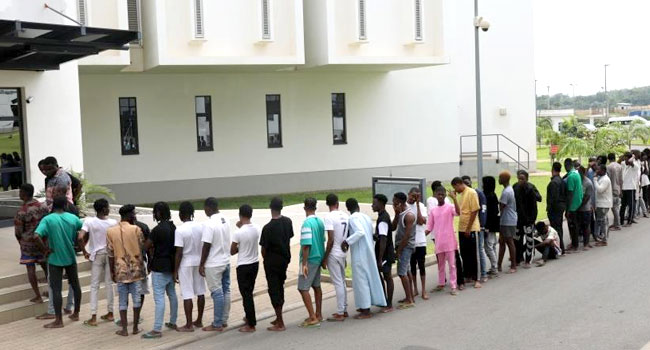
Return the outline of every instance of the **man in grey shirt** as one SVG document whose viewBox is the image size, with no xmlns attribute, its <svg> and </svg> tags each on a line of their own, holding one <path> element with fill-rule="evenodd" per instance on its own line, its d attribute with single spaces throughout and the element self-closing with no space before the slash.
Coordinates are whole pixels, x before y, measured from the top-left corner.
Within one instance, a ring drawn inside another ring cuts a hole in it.
<svg viewBox="0 0 650 350">
<path fill-rule="evenodd" d="M 413 290 L 408 278 L 408 270 L 410 266 L 410 260 L 415 248 L 415 237 L 416 215 L 409 210 L 406 202 L 407 198 L 406 194 L 402 192 L 394 193 L 393 202 L 393 207 L 395 212 L 395 216 L 392 223 L 392 230 L 396 231 L 395 238 L 395 245 L 396 255 L 398 259 L 397 269 L 397 273 L 402 283 L 406 296 L 403 303 L 397 309 L 405 309 L 415 306 L 413 295 Z"/>
<path fill-rule="evenodd" d="M 622 174 L 622 167 L 616 160 L 616 155 L 613 153 L 609 153 L 607 157 L 610 163 L 607 166 L 607 175 L 611 181 L 613 204 L 612 210 L 613 212 L 614 220 L 613 225 L 609 228 L 612 230 L 617 231 L 621 229 L 621 224 L 620 211 L 623 179 Z"/>
<path fill-rule="evenodd" d="M 589 244 L 591 229 L 591 221 L 594 209 L 593 200 L 595 197 L 594 187 L 592 181 L 587 177 L 585 168 L 582 166 L 578 169 L 582 179 L 583 193 L 583 199 L 582 204 L 578 210 L 580 231 L 583 233 L 583 251 L 593 247 Z"/>
<path fill-rule="evenodd" d="M 514 237 L 516 232 L 517 222 L 516 200 L 515 195 L 510 183 L 511 174 L 507 171 L 502 171 L 499 176 L 499 184 L 503 186 L 504 188 L 499 201 L 500 203 L 500 225 L 499 248 L 498 271 L 502 272 L 502 264 L 505 253 L 505 247 L 508 246 L 508 251 L 511 264 L 510 269 L 508 273 L 512 273 L 516 272 L 516 253 L 514 241 Z"/>
</svg>

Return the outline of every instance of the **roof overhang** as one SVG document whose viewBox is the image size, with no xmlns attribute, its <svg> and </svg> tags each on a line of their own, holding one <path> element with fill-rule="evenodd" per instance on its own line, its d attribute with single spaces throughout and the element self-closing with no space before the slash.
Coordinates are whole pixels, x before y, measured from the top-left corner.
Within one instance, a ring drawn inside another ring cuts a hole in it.
<svg viewBox="0 0 650 350">
<path fill-rule="evenodd" d="M 42 23 L 0 20 L 0 70 L 28 70 L 32 71 L 57 70 L 62 63 L 96 54 L 105 50 L 128 50 L 127 44 L 139 38 L 139 32 L 91 27 L 62 25 Z"/>
</svg>

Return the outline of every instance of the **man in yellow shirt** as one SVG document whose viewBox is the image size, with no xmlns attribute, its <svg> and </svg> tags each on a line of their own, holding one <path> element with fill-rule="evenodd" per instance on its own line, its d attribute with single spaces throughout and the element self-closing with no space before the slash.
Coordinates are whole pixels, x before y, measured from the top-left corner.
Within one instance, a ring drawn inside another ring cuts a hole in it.
<svg viewBox="0 0 650 350">
<path fill-rule="evenodd" d="M 462 260 L 462 267 L 457 269 L 462 271 L 465 279 L 469 279 L 475 281 L 474 288 L 481 288 L 480 279 L 480 273 L 478 261 L 479 257 L 478 242 L 478 236 L 480 228 L 478 213 L 480 211 L 479 198 L 475 190 L 466 186 L 460 177 L 455 177 L 451 183 L 456 193 L 460 194 L 460 213 L 458 231 L 459 229 L 459 241 L 460 253 Z"/>
</svg>

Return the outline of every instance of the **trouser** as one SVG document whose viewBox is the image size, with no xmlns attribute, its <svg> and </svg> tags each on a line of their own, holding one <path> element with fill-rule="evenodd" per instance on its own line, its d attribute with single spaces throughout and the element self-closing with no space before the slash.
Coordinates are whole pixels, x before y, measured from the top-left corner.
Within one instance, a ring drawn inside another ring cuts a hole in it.
<svg viewBox="0 0 650 350">
<path fill-rule="evenodd" d="M 52 298 L 53 292 L 51 286 L 49 282 L 50 281 L 49 274 L 49 263 L 48 265 L 48 292 L 49 298 L 48 305 L 48 309 L 47 313 L 51 315 L 55 315 L 55 310 L 53 300 L 53 296 Z M 70 285 L 69 278 L 68 280 L 68 292 L 66 304 L 65 309 L 68 310 L 72 310 L 74 306 L 74 292 Z"/>
<path fill-rule="evenodd" d="M 460 254 L 462 259 L 463 267 L 463 277 L 477 281 L 480 280 L 480 274 L 478 242 L 478 232 L 471 232 L 467 238 L 464 233 L 460 232 L 459 237 Z"/>
<path fill-rule="evenodd" d="M 337 313 L 342 316 L 347 310 L 347 295 L 345 278 L 346 258 L 345 256 L 341 257 L 337 257 L 330 254 L 327 260 L 327 265 L 332 282 L 334 284 L 337 301 Z"/>
<path fill-rule="evenodd" d="M 554 247 L 548 244 L 545 245 L 537 248 L 537 250 L 541 252 L 542 254 L 543 260 L 545 261 L 549 259 L 556 259 L 557 257 L 557 253 Z"/>
<path fill-rule="evenodd" d="M 627 224 L 632 224 L 634 216 L 635 192 L 635 190 L 623 190 L 623 195 L 621 203 L 620 214 L 620 219 L 622 224 L 625 220 L 626 208 L 627 210 Z"/>
<path fill-rule="evenodd" d="M 485 237 L 484 250 L 490 262 L 490 272 L 495 273 L 497 270 L 497 258 L 498 254 L 497 247 L 497 239 L 496 232 L 485 232 Z"/>
<path fill-rule="evenodd" d="M 206 267 L 205 269 L 206 281 L 213 300 L 213 310 L 214 320 L 212 325 L 215 327 L 220 327 L 224 324 L 227 324 L 230 308 L 230 264 L 214 267 Z"/>
<path fill-rule="evenodd" d="M 153 295 L 155 306 L 155 317 L 153 330 L 157 332 L 161 332 L 164 318 L 165 304 L 164 296 L 166 292 L 168 297 L 170 306 L 170 324 L 176 324 L 178 309 L 178 302 L 173 275 L 171 272 L 167 273 L 155 272 L 152 272 Z"/>
<path fill-rule="evenodd" d="M 515 240 L 516 246 L 517 263 L 524 261 L 528 264 L 532 261 L 534 246 L 533 234 L 534 228 L 534 224 L 525 224 L 523 225 L 518 225 L 518 238 L 519 239 Z"/>
<path fill-rule="evenodd" d="M 416 247 L 411 257 L 410 264 L 411 274 L 415 278 L 418 268 L 421 276 L 426 275 L 425 263 L 426 253 L 426 246 L 419 246 L 421 247 Z"/>
<path fill-rule="evenodd" d="M 612 209 L 613 217 L 613 226 L 618 228 L 621 224 L 621 218 L 620 214 L 621 206 L 621 199 L 619 194 L 614 194 L 613 197 L 613 205 Z"/>
<path fill-rule="evenodd" d="M 578 236 L 579 232 L 579 223 L 578 212 L 574 211 L 567 211 L 567 218 L 569 230 L 571 241 L 571 245 L 573 249 L 577 249 L 579 245 L 579 240 Z"/>
<path fill-rule="evenodd" d="M 650 192 L 649 190 L 650 186 L 643 186 L 642 189 L 642 196 L 644 200 L 646 206 L 645 208 L 647 213 L 648 208 L 649 210 L 650 208 Z"/>
<path fill-rule="evenodd" d="M 465 284 L 464 279 L 464 277 L 463 262 L 461 258 L 460 252 L 459 250 L 455 250 L 454 255 L 455 255 L 456 267 L 456 282 L 458 286 L 463 285 Z"/>
<path fill-rule="evenodd" d="M 436 254 L 438 262 L 438 285 L 443 287 L 446 283 L 446 274 L 445 267 L 447 264 L 449 271 L 449 279 L 452 290 L 457 288 L 457 275 L 455 251 L 449 251 Z"/>
<path fill-rule="evenodd" d="M 66 266 L 57 266 L 49 264 L 49 283 L 53 294 L 49 295 L 53 299 L 54 311 L 57 318 L 62 318 L 62 295 L 61 297 L 63 271 L 65 270 L 71 287 L 74 294 L 74 313 L 78 314 L 80 310 L 81 294 L 77 271 L 77 263 Z"/>
<path fill-rule="evenodd" d="M 564 243 L 563 234 L 563 215 L 564 213 L 561 209 L 556 211 L 549 211 L 548 214 L 549 221 L 552 228 L 555 229 L 559 236 L 560 244 L 560 249 L 564 252 L 565 247 Z"/>
<path fill-rule="evenodd" d="M 637 201 L 635 206 L 636 210 L 636 215 L 634 216 L 638 217 L 642 215 L 647 215 L 647 209 L 644 198 L 643 196 L 640 196 Z"/>
<path fill-rule="evenodd" d="M 609 208 L 596 208 L 596 224 L 594 233 L 595 237 L 604 242 L 607 242 L 608 235 L 609 223 L 608 216 Z"/>
<path fill-rule="evenodd" d="M 275 264 L 269 263 L 264 263 L 265 275 L 267 280 L 268 292 L 271 302 L 272 306 L 275 308 L 283 306 L 284 302 L 284 286 L 286 278 L 286 274 L 288 262 Z"/>
<path fill-rule="evenodd" d="M 485 244 L 485 232 L 482 228 L 481 230 L 478 234 L 478 246 L 480 269 L 480 274 L 481 278 L 487 278 L 487 262 L 486 253 L 484 248 Z"/>
<path fill-rule="evenodd" d="M 579 231 L 582 235 L 583 241 L 583 246 L 586 247 L 589 245 L 590 236 L 591 232 L 591 219 L 593 215 L 591 211 L 582 211 L 578 212 L 579 220 Z"/>
<path fill-rule="evenodd" d="M 252 327 L 256 327 L 256 322 L 255 307 L 253 295 L 256 277 L 257 277 L 259 266 L 259 262 L 245 265 L 241 265 L 237 267 L 237 278 L 239 289 L 242 299 L 247 324 Z"/>
<path fill-rule="evenodd" d="M 100 253 L 96 253 L 94 260 L 91 267 L 91 278 L 90 303 L 91 315 L 96 315 L 97 311 L 98 297 L 98 293 L 100 285 L 100 282 L 103 282 L 105 287 L 107 298 L 107 310 L 109 313 L 113 313 L 114 301 L 114 297 L 113 284 L 110 271 L 110 264 L 106 251 Z"/>
</svg>

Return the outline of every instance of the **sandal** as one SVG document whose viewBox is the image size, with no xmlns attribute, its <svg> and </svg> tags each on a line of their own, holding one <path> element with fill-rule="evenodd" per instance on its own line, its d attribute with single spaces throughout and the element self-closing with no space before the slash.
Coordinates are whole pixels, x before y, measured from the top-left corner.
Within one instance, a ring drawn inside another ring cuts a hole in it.
<svg viewBox="0 0 650 350">
<path fill-rule="evenodd" d="M 89 320 L 85 320 L 83 323 L 84 326 L 91 327 L 96 327 L 99 326 L 95 323 L 96 324 L 91 324 Z"/>
<path fill-rule="evenodd" d="M 444 290 L 445 286 L 438 285 L 438 286 L 431 291 L 432 292 L 439 292 Z"/>
<path fill-rule="evenodd" d="M 299 327 L 304 328 L 318 328 L 321 326 L 320 322 L 314 323 L 310 323 L 307 321 L 303 321 L 305 322 L 301 323 Z"/>
<path fill-rule="evenodd" d="M 142 334 L 141 338 L 144 339 L 157 339 L 162 337 L 162 335 L 161 333 L 147 332 L 149 333 Z"/>
<path fill-rule="evenodd" d="M 409 303 L 407 304 L 402 304 L 397 307 L 399 310 L 403 310 L 408 309 L 415 307 L 415 304 L 413 303 Z"/>
<path fill-rule="evenodd" d="M 164 324 L 168 329 L 176 330 L 177 329 L 177 325 L 169 322 Z"/>
</svg>

